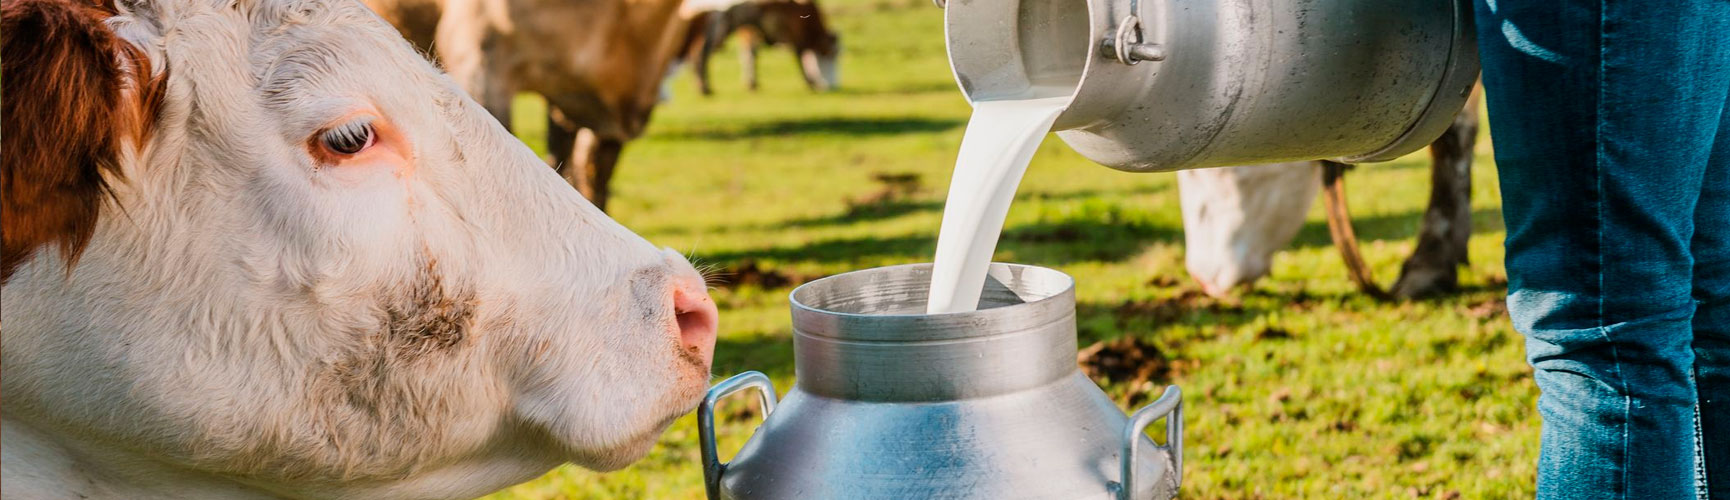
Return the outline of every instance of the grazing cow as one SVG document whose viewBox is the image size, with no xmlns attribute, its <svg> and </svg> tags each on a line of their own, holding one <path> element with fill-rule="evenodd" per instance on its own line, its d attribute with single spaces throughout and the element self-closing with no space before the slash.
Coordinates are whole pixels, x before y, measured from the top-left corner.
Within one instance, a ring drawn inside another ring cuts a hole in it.
<svg viewBox="0 0 1730 500">
<path fill-rule="evenodd" d="M 1290 242 L 1302 227 L 1307 213 L 1320 187 L 1317 167 L 1311 161 L 1177 171 L 1184 227 L 1186 269 L 1206 294 L 1225 297 L 1235 287 L 1251 283 L 1270 273 L 1273 253 Z"/>
<path fill-rule="evenodd" d="M 696 407 L 708 381 L 717 317 L 701 276 L 678 254 L 657 248 L 611 220 L 573 190 L 381 20 L 351 0 L 127 0 L 0 0 L 3 89 L 0 219 L 4 228 L 0 425 L 0 496 L 10 499 L 469 498 L 535 477 L 566 461 L 599 470 L 617 469 L 643 456 L 673 419 Z"/>
<path fill-rule="evenodd" d="M 1449 129 L 1429 146 L 1432 158 L 1431 193 L 1415 252 L 1403 265 L 1401 275 L 1392 288 L 1385 291 L 1376 284 L 1360 254 L 1346 207 L 1343 180 L 1347 165 L 1330 162 L 1299 162 L 1180 171 L 1178 177 L 1185 230 L 1186 268 L 1209 295 L 1225 296 L 1235 287 L 1246 286 L 1269 273 L 1273 254 L 1290 243 L 1301 227 L 1319 189 L 1326 192 L 1326 213 L 1331 235 L 1348 268 L 1348 273 L 1362 291 L 1376 297 L 1412 298 L 1450 291 L 1457 286 L 1457 266 L 1466 263 L 1471 226 L 1470 199 L 1470 166 L 1479 126 L 1475 96 L 1457 116 Z"/>
<path fill-rule="evenodd" d="M 366 4 L 392 23 L 421 50 L 436 54 L 453 78 L 509 128 L 512 97 L 523 91 L 536 93 L 547 99 L 547 143 L 553 167 L 595 205 L 605 210 L 610 198 L 610 183 L 625 142 L 641 135 L 660 96 L 660 82 L 678 49 L 682 27 L 675 19 L 681 0 L 365 0 Z"/>
<path fill-rule="evenodd" d="M 690 63 L 702 95 L 712 95 L 708 69 L 709 58 L 733 33 L 738 32 L 744 43 L 739 55 L 746 87 L 753 92 L 758 89 L 756 57 L 759 46 L 789 45 L 798 61 L 807 86 L 814 91 L 829 91 L 839 86 L 838 58 L 840 50 L 839 36 L 827 28 L 821 11 L 813 0 L 758 0 L 710 2 L 693 0 L 686 3 L 686 28 L 682 44 L 684 57 L 667 73 L 672 76 L 680 62 Z"/>
</svg>

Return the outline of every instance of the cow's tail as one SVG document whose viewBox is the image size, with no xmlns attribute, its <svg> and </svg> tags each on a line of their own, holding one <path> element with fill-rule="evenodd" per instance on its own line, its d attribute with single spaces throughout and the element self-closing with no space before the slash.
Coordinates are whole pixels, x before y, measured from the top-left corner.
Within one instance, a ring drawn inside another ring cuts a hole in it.
<svg viewBox="0 0 1730 500">
<path fill-rule="evenodd" d="M 1322 168 L 1322 182 L 1325 198 L 1325 212 L 1331 238 L 1334 245 L 1339 251 L 1351 278 L 1361 292 L 1379 300 L 1392 298 L 1390 294 L 1376 283 L 1369 267 L 1363 259 L 1349 214 L 1343 180 L 1345 172 L 1350 169 L 1351 165 L 1324 160 L 1319 162 Z"/>
</svg>

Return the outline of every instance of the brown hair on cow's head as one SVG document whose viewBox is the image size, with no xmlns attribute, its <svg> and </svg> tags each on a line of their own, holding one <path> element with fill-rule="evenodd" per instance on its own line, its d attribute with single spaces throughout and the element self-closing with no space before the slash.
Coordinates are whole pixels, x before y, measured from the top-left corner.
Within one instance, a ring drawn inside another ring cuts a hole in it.
<svg viewBox="0 0 1730 500">
<path fill-rule="evenodd" d="M 5 99 L 0 102 L 0 151 L 0 224 L 3 228 L 3 252 L 0 256 L 0 283 L 4 281 L 42 245 L 57 244 L 69 270 L 93 234 L 104 198 L 110 193 L 104 175 L 118 176 L 118 160 L 129 138 L 135 147 L 143 142 L 162 97 L 161 78 L 152 78 L 148 60 L 139 49 L 119 38 L 104 22 L 115 13 L 111 7 L 86 0 L 5 0 L 0 3 L 0 71 Z"/>
</svg>

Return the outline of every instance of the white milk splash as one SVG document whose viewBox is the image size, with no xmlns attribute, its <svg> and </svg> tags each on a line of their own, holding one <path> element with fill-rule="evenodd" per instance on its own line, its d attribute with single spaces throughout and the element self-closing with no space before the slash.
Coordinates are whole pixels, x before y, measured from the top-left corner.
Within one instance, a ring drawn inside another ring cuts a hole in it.
<svg viewBox="0 0 1730 500">
<path fill-rule="evenodd" d="M 933 270 L 927 314 L 973 311 L 977 308 L 995 247 L 1001 234 L 1009 206 L 1031 158 L 1059 115 L 1067 106 L 1072 95 L 977 102 L 963 137 L 943 214 Z"/>
</svg>

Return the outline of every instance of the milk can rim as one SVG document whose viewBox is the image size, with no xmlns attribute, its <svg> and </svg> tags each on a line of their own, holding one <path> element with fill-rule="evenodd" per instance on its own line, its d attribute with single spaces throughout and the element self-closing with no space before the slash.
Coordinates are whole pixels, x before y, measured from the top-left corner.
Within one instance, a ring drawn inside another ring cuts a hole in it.
<svg viewBox="0 0 1730 500">
<path fill-rule="evenodd" d="M 792 311 L 793 326 L 796 336 L 812 336 L 842 340 L 865 341 L 877 340 L 886 341 L 938 340 L 983 337 L 1030 328 L 1073 317 L 1075 281 L 1069 274 L 1052 268 L 1023 264 L 993 262 L 993 268 L 1005 266 L 1011 269 L 1031 270 L 1061 280 L 1056 292 L 1026 302 L 974 311 L 932 314 L 868 314 L 843 312 L 817 308 L 799 300 L 798 295 L 809 287 L 851 275 L 891 272 L 912 268 L 930 268 L 932 263 L 919 263 L 877 267 L 833 275 L 809 282 L 794 289 L 788 296 Z"/>
</svg>

